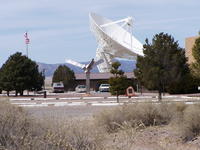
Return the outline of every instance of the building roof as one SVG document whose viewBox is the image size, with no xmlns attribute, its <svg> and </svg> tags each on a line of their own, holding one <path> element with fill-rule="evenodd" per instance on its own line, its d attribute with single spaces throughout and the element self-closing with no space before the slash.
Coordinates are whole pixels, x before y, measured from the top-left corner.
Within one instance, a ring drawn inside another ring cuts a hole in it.
<svg viewBox="0 0 200 150">
<path fill-rule="evenodd" d="M 111 76 L 112 78 L 112 74 L 110 73 L 91 73 L 90 75 L 90 79 L 96 80 L 100 79 L 105 80 L 110 78 Z M 77 73 L 76 75 L 75 73 L 76 80 L 85 80 L 86 78 L 86 77 L 85 73 Z M 127 78 L 131 79 L 129 78 L 134 78 L 134 73 L 132 72 L 127 72 L 124 74 L 128 77 Z"/>
<path fill-rule="evenodd" d="M 184 38 L 186 39 L 195 39 L 199 37 L 200 37 L 198 34 L 197 36 L 192 36 Z"/>
</svg>

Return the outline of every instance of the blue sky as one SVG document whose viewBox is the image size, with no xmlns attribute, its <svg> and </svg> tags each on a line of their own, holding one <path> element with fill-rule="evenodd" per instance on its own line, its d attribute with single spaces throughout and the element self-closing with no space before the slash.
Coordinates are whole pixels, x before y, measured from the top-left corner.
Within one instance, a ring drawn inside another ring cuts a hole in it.
<svg viewBox="0 0 200 150">
<path fill-rule="evenodd" d="M 166 32 L 172 35 L 175 39 L 179 41 L 180 46 L 184 48 L 184 41 L 186 37 L 197 35 L 200 28 L 200 0 L 116 0 L 0 0 L 0 66 L 4 63 L 10 55 L 18 51 L 26 54 L 25 48 L 24 35 L 25 31 L 28 31 L 30 40 L 29 51 L 29 55 L 31 59 L 39 62 L 50 63 L 64 63 L 66 58 L 72 59 L 78 61 L 87 61 L 94 57 L 97 46 L 96 40 L 95 39 L 89 28 L 89 12 L 95 12 L 110 19 L 115 20 L 121 19 L 131 15 L 134 20 L 134 24 L 133 35 L 143 44 L 146 38 L 151 39 L 154 34 L 161 32 Z"/>
</svg>

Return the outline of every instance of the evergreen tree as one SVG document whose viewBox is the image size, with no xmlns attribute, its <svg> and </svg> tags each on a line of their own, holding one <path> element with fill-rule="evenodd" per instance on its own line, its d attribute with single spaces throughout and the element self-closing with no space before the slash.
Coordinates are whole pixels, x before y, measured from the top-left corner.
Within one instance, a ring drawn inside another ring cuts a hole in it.
<svg viewBox="0 0 200 150">
<path fill-rule="evenodd" d="M 189 69 L 187 64 L 186 63 L 186 59 L 184 53 L 184 49 L 180 48 L 177 41 L 174 41 L 174 38 L 170 35 L 162 33 L 158 34 L 156 34 L 153 38 L 151 43 L 148 42 L 148 39 L 146 39 L 146 43 L 144 45 L 144 57 L 139 57 L 137 62 L 135 72 L 134 70 L 135 75 L 140 82 L 141 83 L 147 88 L 151 90 L 158 90 L 158 99 L 161 100 L 162 98 L 162 93 L 166 91 L 168 92 L 175 93 L 180 93 L 185 91 L 184 86 L 183 86 L 186 81 L 184 80 L 189 79 Z"/>
<path fill-rule="evenodd" d="M 26 90 L 41 90 L 42 86 L 44 83 L 44 79 L 41 73 L 39 73 L 38 69 L 38 65 L 33 61 L 25 56 L 24 57 L 21 53 L 17 52 L 9 57 L 9 58 L 2 67 L 0 73 L 1 71 L 1 75 L 0 82 L 3 90 L 7 91 L 8 95 L 10 90 L 15 90 L 17 96 L 18 93 L 20 93 L 20 95 L 23 95 L 23 91 Z"/>
<path fill-rule="evenodd" d="M 195 41 L 195 43 L 192 49 L 192 54 L 195 60 L 195 62 L 191 65 L 191 69 L 194 76 L 200 79 L 200 37 L 198 37 Z"/>
<path fill-rule="evenodd" d="M 3 87 L 1 79 L 2 77 L 2 73 L 1 75 L 2 71 L 1 72 L 2 69 L 0 67 L 0 94 L 2 94 L 2 85 Z"/>
<path fill-rule="evenodd" d="M 9 96 L 9 92 L 13 90 L 14 90 L 14 89 L 13 85 L 14 87 L 13 78 L 11 72 L 11 70 L 7 63 L 5 63 L 0 70 L 0 85 L 2 90 L 7 91 L 7 95 Z"/>
<path fill-rule="evenodd" d="M 116 95 L 117 97 L 117 101 L 119 104 L 119 100 L 118 96 L 126 93 L 126 89 L 128 86 L 127 77 L 125 76 L 123 71 L 121 70 L 119 70 L 119 68 L 121 64 L 118 62 L 114 62 L 113 64 L 112 62 L 112 67 L 110 73 L 114 74 L 112 75 L 114 76 L 110 78 L 109 81 L 110 87 L 110 91 L 112 95 Z"/>
<path fill-rule="evenodd" d="M 66 66 L 64 65 L 60 65 L 55 71 L 53 75 L 52 83 L 53 82 L 63 82 L 64 86 L 66 91 L 71 90 L 74 88 L 75 82 L 75 76 L 73 70 L 72 70 Z"/>
</svg>

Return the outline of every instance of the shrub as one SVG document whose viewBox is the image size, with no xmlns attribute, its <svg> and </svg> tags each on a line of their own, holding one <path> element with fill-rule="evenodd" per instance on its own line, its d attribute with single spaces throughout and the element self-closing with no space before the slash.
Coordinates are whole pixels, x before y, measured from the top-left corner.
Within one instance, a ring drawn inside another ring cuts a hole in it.
<svg viewBox="0 0 200 150">
<path fill-rule="evenodd" d="M 96 150 L 103 149 L 103 145 L 102 143 L 104 134 L 102 134 L 100 129 L 95 127 L 87 121 L 70 121 L 72 120 L 67 121 L 42 119 L 43 120 L 36 120 L 32 117 L 24 110 L 20 107 L 14 106 L 9 103 L 4 101 L 5 102 L 0 102 L 0 146 L 5 149 L 20 150 L 51 150 L 64 150 L 62 149 L 71 150 Z"/>
<path fill-rule="evenodd" d="M 178 103 L 174 103 L 176 104 L 174 105 L 176 110 L 174 111 L 178 112 L 183 113 L 187 107 L 187 105 L 185 103 L 181 102 L 176 102 Z"/>
<path fill-rule="evenodd" d="M 67 146 L 74 150 L 97 150 L 102 149 L 103 145 L 102 142 L 104 138 L 104 134 L 97 127 L 95 128 L 91 122 L 87 120 L 83 121 L 79 120 L 67 120 L 61 121 L 60 119 L 57 123 L 55 120 L 48 120 L 48 125 L 44 125 L 48 127 L 48 132 L 45 136 L 49 144 L 53 143 L 54 147 L 55 146 L 59 145 L 64 146 L 68 145 Z"/>
<path fill-rule="evenodd" d="M 181 122 L 181 127 L 180 129 L 183 139 L 186 141 L 193 139 L 194 137 L 200 134 L 200 107 L 196 105 L 192 105 L 192 106 L 187 107 L 185 111 L 184 110 L 183 122 Z"/>
<path fill-rule="evenodd" d="M 107 110 L 106 110 L 100 113 L 96 116 L 95 117 L 95 121 L 97 125 L 97 126 L 101 126 L 105 128 L 107 132 L 113 132 L 120 128 L 120 127 L 126 120 L 127 119 L 123 116 L 125 115 L 122 107 L 118 107 L 113 109 Z"/>
<path fill-rule="evenodd" d="M 103 143 L 102 143 L 104 135 L 103 132 L 99 131 L 98 128 L 99 127 L 95 127 L 92 125 L 88 125 L 88 121 L 82 121 L 84 122 L 79 122 L 71 125 L 70 130 L 68 130 L 68 135 L 67 133 L 69 143 L 73 146 L 74 149 L 79 150 L 97 150 L 102 149 L 103 145 Z"/>
<path fill-rule="evenodd" d="M 37 138 L 37 131 L 39 131 L 39 129 L 35 130 L 34 129 L 32 126 L 33 124 L 32 125 L 33 120 L 32 119 L 22 108 L 14 106 L 5 101 L 2 101 L 0 105 L 0 145 L 6 148 L 11 149 L 26 149 L 34 143 L 35 138 Z"/>
<path fill-rule="evenodd" d="M 96 116 L 96 120 L 98 124 L 102 126 L 109 132 L 116 132 L 118 129 L 123 128 L 123 125 L 129 123 L 133 127 L 139 128 L 142 127 L 157 125 L 167 124 L 171 121 L 173 114 L 173 112 L 168 104 L 158 104 L 158 105 L 150 103 L 141 103 L 143 104 L 139 104 L 125 105 L 115 108 L 109 111 L 108 110 L 103 112 Z"/>
<path fill-rule="evenodd" d="M 145 126 L 149 126 L 158 125 L 168 124 L 170 122 L 173 113 L 169 107 L 171 107 L 167 104 L 163 104 L 145 103 L 140 103 L 142 104 L 137 104 L 135 108 L 132 108 L 133 111 L 131 115 L 130 113 L 130 120 L 135 120 L 136 123 L 137 121 L 137 125 L 140 125 L 141 123 Z M 136 110 L 133 110 L 134 109 Z"/>
<path fill-rule="evenodd" d="M 178 121 L 181 122 L 183 121 L 184 112 L 188 106 L 189 105 L 187 105 L 183 102 L 177 102 L 179 103 L 175 103 L 174 107 L 175 106 L 174 110 L 175 109 L 174 113 L 175 111 L 175 113 L 173 117 L 174 117 L 174 121 L 175 119 L 177 123 Z"/>
</svg>

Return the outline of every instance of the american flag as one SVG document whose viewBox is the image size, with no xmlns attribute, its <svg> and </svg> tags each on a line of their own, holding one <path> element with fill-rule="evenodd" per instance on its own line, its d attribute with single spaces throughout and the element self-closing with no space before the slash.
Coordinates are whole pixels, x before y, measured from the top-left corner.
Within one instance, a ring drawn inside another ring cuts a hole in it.
<svg viewBox="0 0 200 150">
<path fill-rule="evenodd" d="M 30 39 L 28 38 L 28 34 L 27 31 L 24 35 L 25 39 L 25 43 L 28 44 L 30 43 Z"/>
</svg>

